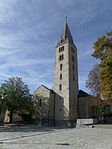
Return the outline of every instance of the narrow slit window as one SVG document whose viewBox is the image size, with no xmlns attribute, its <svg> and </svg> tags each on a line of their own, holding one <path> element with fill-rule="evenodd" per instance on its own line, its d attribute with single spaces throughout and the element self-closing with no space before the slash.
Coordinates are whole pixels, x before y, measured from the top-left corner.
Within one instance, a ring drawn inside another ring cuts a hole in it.
<svg viewBox="0 0 112 149">
<path fill-rule="evenodd" d="M 60 61 L 62 58 L 60 54 L 59 59 Z"/>
<path fill-rule="evenodd" d="M 42 103 L 41 99 L 40 98 L 39 103 L 40 108 Z"/>
<path fill-rule="evenodd" d="M 62 61 L 64 59 L 64 55 L 62 53 Z"/>
<path fill-rule="evenodd" d="M 60 83 L 59 88 L 60 92 L 62 89 L 62 85 Z"/>
<path fill-rule="evenodd" d="M 60 70 L 62 70 L 62 64 L 60 64 Z"/>
<path fill-rule="evenodd" d="M 60 80 L 62 80 L 62 74 L 60 74 Z"/>
</svg>

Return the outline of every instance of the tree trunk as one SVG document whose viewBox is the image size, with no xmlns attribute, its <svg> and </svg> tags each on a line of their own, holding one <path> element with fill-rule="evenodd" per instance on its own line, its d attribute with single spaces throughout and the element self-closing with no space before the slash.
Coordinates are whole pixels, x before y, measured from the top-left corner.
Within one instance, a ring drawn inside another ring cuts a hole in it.
<svg viewBox="0 0 112 149">
<path fill-rule="evenodd" d="M 13 111 L 12 109 L 10 112 L 10 123 L 12 123 Z"/>
</svg>

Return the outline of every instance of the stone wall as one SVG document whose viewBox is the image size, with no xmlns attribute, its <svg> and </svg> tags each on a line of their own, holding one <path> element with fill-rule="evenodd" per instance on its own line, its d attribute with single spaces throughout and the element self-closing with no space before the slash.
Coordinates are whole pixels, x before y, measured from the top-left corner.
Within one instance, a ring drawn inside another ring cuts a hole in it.
<svg viewBox="0 0 112 149">
<path fill-rule="evenodd" d="M 22 118 L 19 114 L 18 116 L 18 113 L 13 113 L 12 118 L 12 122 L 22 122 Z M 10 116 L 10 111 L 7 110 L 5 113 L 4 119 L 4 123 L 9 123 L 10 122 L 10 118 L 9 114 Z"/>
<path fill-rule="evenodd" d="M 85 119 L 89 117 L 88 108 L 88 97 L 79 97 L 79 108 L 78 112 L 79 110 L 78 115 L 79 113 L 78 118 Z"/>
<path fill-rule="evenodd" d="M 45 120 L 47 120 L 48 122 L 49 116 L 49 104 L 50 100 L 49 102 L 50 98 L 50 89 L 49 89 L 46 87 L 42 85 L 43 86 L 41 86 L 34 92 L 33 96 L 35 109 L 35 113 L 33 117 L 34 118 L 38 120 L 39 118 L 40 121 Z"/>
<path fill-rule="evenodd" d="M 77 116 L 77 105 L 78 87 L 78 76 L 77 55 L 77 51 L 76 47 L 72 44 L 71 45 L 67 39 L 64 43 L 57 47 L 56 46 L 55 53 L 55 65 L 54 82 L 54 91 L 64 99 L 64 108 L 66 112 L 65 112 L 66 114 L 64 119 L 67 120 L 76 120 Z M 60 61 L 59 58 L 60 55 L 64 54 L 64 59 Z M 64 51 L 60 52 L 59 53 L 59 48 L 61 47 L 64 46 Z M 60 91 L 59 87 L 60 83 L 62 85 L 62 89 Z M 60 64 L 62 64 L 62 70 L 60 70 Z M 62 79 L 60 79 L 60 74 L 62 74 Z M 73 55 L 74 59 L 73 61 L 72 57 Z M 73 70 L 73 66 L 74 64 L 74 68 Z M 72 50 L 73 48 L 74 52 Z"/>
<path fill-rule="evenodd" d="M 55 125 L 63 125 L 64 119 L 64 115 L 66 115 L 65 111 L 66 112 L 64 109 L 64 99 L 62 97 L 55 93 Z"/>
<path fill-rule="evenodd" d="M 41 112 L 46 114 L 46 118 L 48 119 L 48 122 L 50 126 L 58 125 L 62 125 L 61 124 L 64 119 L 64 114 L 65 116 L 64 109 L 64 105 L 63 98 L 57 94 L 52 90 L 51 90 L 44 86 L 42 86 L 38 88 L 34 93 L 34 100 L 38 100 L 42 99 L 41 104 L 41 110 L 42 110 Z M 43 103 L 45 102 L 48 104 Z M 46 105 L 48 106 L 45 106 Z"/>
<path fill-rule="evenodd" d="M 43 86 L 41 86 L 35 91 L 33 95 L 34 97 L 38 95 L 39 96 L 45 97 L 48 98 L 50 97 L 50 89 L 49 89 L 46 87 L 42 85 Z"/>
<path fill-rule="evenodd" d="M 50 92 L 49 105 L 49 114 L 48 112 L 49 116 L 48 114 L 49 121 L 49 125 L 51 126 L 54 126 L 55 124 L 55 92 L 53 91 Z"/>
<path fill-rule="evenodd" d="M 69 120 L 73 120 L 73 121 L 77 119 L 77 107 L 78 109 L 77 104 L 78 88 L 78 73 L 77 58 L 77 50 L 75 46 L 76 45 L 74 45 L 70 43 L 69 44 Z M 73 68 L 74 65 L 74 70 Z M 73 58 L 74 56 L 74 60 Z"/>
<path fill-rule="evenodd" d="M 54 81 L 54 91 L 64 99 L 64 107 L 66 108 L 66 112 L 65 119 L 69 119 L 69 62 L 68 47 L 68 43 L 66 42 L 64 42 L 60 47 L 64 46 L 64 51 L 60 52 L 59 51 L 59 47 L 56 47 L 55 52 L 55 66 Z M 59 56 L 63 54 L 64 55 L 64 59 L 63 60 L 59 60 Z M 60 91 L 59 87 L 60 83 L 62 86 L 62 90 Z M 60 70 L 60 64 L 62 64 L 62 70 Z M 60 81 L 60 74 L 62 74 L 62 78 Z"/>
</svg>

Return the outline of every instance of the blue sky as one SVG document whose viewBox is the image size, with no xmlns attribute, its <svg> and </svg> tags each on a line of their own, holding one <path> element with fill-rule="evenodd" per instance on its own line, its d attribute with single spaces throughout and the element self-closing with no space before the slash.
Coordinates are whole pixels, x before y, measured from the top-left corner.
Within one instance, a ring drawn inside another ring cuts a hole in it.
<svg viewBox="0 0 112 149">
<path fill-rule="evenodd" d="M 55 47 L 60 37 L 64 27 L 65 21 L 65 16 L 69 17 L 68 18 L 68 24 L 76 46 L 78 53 L 78 59 L 79 81 L 79 88 L 89 93 L 89 90 L 85 88 L 85 81 L 87 80 L 89 71 L 91 70 L 93 65 L 98 62 L 94 58 L 90 56 L 93 51 L 93 42 L 95 42 L 97 38 L 108 32 L 112 30 L 112 0 L 64 0 L 4 0 L 0 0 L 0 84 L 1 84 L 10 77 L 17 76 L 22 77 L 24 82 L 28 85 L 31 92 L 34 92 L 39 86 L 43 84 L 50 88 L 53 86 L 54 72 Z"/>
</svg>

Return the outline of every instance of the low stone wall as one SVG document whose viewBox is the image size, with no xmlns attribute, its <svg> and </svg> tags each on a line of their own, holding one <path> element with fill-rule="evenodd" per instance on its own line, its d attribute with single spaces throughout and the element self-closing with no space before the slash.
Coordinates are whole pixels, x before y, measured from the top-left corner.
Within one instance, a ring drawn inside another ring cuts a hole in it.
<svg viewBox="0 0 112 149">
<path fill-rule="evenodd" d="M 79 128 L 77 127 L 81 127 L 85 125 L 90 125 L 94 124 L 94 119 L 92 118 L 90 119 L 77 119 L 77 123 L 76 127 Z"/>
</svg>

